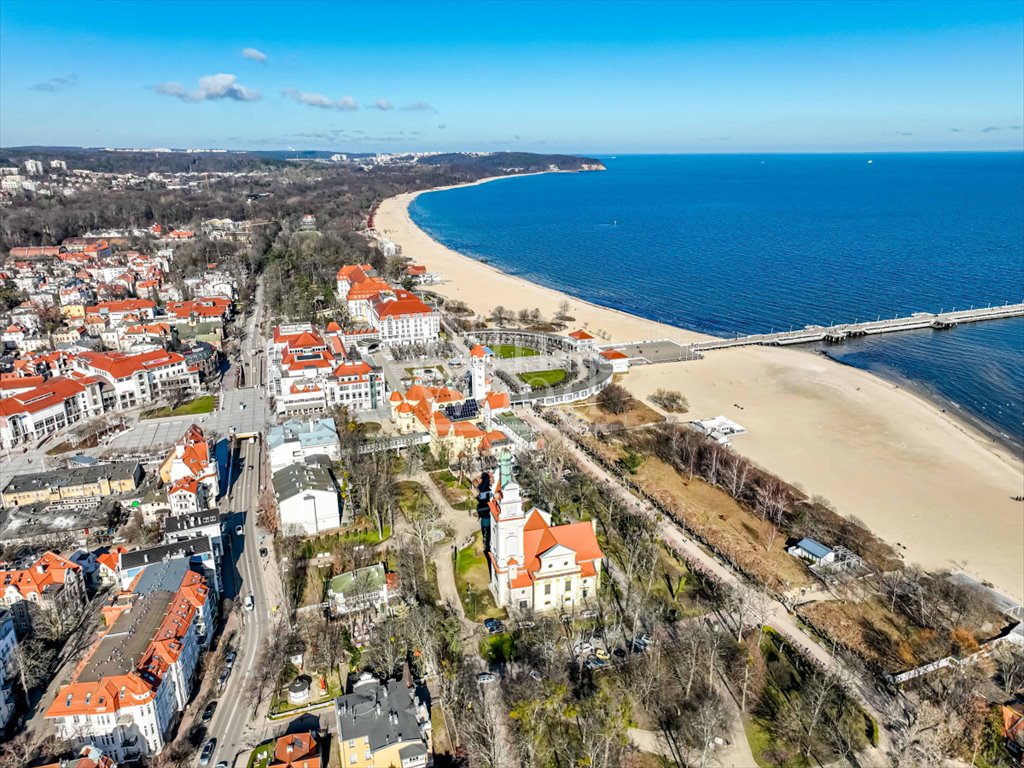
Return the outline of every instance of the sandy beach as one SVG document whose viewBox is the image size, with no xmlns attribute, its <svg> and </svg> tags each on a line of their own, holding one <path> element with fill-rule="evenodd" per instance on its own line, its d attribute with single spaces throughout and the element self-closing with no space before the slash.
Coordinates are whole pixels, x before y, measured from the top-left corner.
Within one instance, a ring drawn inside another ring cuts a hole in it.
<svg viewBox="0 0 1024 768">
<path fill-rule="evenodd" d="M 994 586 L 1016 601 L 1024 600 L 1024 504 L 1011 500 L 1024 492 L 1024 463 L 975 429 L 912 392 L 863 371 L 844 366 L 812 352 L 792 349 L 750 347 L 710 352 L 703 361 L 645 366 L 631 370 L 623 382 L 636 396 L 645 398 L 659 387 L 679 390 L 688 398 L 694 419 L 723 414 L 743 424 L 750 432 L 734 441 L 733 448 L 812 494 L 826 496 L 843 514 L 857 517 L 887 541 L 899 545 L 907 561 L 932 569 L 962 570 Z M 592 304 L 506 274 L 440 245 L 415 226 L 406 210 L 418 192 L 386 199 L 376 212 L 376 230 L 402 247 L 403 254 L 443 275 L 444 282 L 431 288 L 443 296 L 459 299 L 485 317 L 498 304 L 512 310 L 539 308 L 546 317 L 554 316 L 561 301 L 568 300 L 576 326 L 607 333 L 614 342 L 666 337 L 689 342 L 705 336 Z"/>
</svg>

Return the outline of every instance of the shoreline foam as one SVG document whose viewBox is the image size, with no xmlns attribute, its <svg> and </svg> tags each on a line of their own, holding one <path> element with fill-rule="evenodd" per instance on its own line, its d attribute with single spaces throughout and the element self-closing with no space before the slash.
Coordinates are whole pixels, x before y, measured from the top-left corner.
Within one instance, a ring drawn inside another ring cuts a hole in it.
<svg viewBox="0 0 1024 768">
<path fill-rule="evenodd" d="M 744 424 L 750 432 L 733 443 L 735 449 L 789 481 L 830 499 L 843 514 L 856 516 L 881 537 L 901 546 L 907 560 L 931 569 L 958 569 L 989 583 L 1016 600 L 1024 599 L 1024 507 L 1011 499 L 1024 490 L 1024 463 L 955 414 L 945 413 L 930 399 L 871 373 L 805 350 L 752 347 L 714 351 L 702 361 L 644 366 L 633 369 L 623 382 L 636 396 L 647 398 L 658 386 L 680 390 L 689 399 L 694 419 L 724 414 Z M 442 274 L 446 281 L 430 288 L 445 297 L 459 299 L 484 316 L 499 303 L 513 310 L 538 307 L 549 318 L 563 299 L 570 302 L 571 326 L 607 331 L 615 342 L 666 337 L 689 343 L 709 336 L 610 309 L 506 273 L 436 242 L 412 221 L 407 207 L 421 192 L 399 195 L 381 202 L 375 218 L 380 233 L 402 246 L 403 254 Z"/>
</svg>

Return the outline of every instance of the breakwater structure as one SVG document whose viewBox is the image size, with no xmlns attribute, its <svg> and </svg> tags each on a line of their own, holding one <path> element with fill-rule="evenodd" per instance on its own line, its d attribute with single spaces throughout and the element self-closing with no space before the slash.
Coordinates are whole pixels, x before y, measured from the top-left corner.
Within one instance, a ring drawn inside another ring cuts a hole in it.
<svg viewBox="0 0 1024 768">
<path fill-rule="evenodd" d="M 918 312 L 907 316 L 825 326 L 811 325 L 799 330 L 746 335 L 694 343 L 690 348 L 697 354 L 713 350 L 753 345 L 770 346 L 786 346 L 819 342 L 838 343 L 847 339 L 880 334 L 925 329 L 950 329 L 962 324 L 1024 316 L 1024 303 L 1002 305 L 936 313 Z"/>
</svg>

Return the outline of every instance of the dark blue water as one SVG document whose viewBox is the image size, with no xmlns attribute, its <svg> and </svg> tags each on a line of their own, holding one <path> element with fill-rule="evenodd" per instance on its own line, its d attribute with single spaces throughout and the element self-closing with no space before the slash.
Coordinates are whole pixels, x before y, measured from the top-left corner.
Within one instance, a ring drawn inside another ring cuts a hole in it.
<svg viewBox="0 0 1024 768">
<path fill-rule="evenodd" d="M 1024 292 L 1024 153 L 944 153 L 883 155 L 631 156 L 605 159 L 606 173 L 542 175 L 421 195 L 410 208 L 416 223 L 444 244 L 510 272 L 600 304 L 678 326 L 719 335 L 746 333 L 1023 300 Z M 1024 319 L 955 329 L 875 338 L 828 348 L 842 362 L 913 380 L 1018 442 L 1024 442 Z"/>
</svg>

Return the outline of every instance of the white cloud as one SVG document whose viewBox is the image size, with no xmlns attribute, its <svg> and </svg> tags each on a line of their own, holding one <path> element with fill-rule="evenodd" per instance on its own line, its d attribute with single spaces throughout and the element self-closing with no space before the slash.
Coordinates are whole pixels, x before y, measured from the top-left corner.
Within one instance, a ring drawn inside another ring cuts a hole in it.
<svg viewBox="0 0 1024 768">
<path fill-rule="evenodd" d="M 390 100 L 386 99 L 377 99 L 372 105 L 373 108 L 383 111 L 389 111 L 394 109 L 394 104 Z"/>
<path fill-rule="evenodd" d="M 402 106 L 401 109 L 407 111 L 427 111 L 436 112 L 436 109 L 428 103 L 423 101 L 418 101 Z"/>
<path fill-rule="evenodd" d="M 265 53 L 255 48 L 249 47 L 245 47 L 241 53 L 242 57 L 251 60 L 262 63 L 266 61 L 268 57 Z"/>
<path fill-rule="evenodd" d="M 236 75 L 220 73 L 201 77 L 198 82 L 198 89 L 190 91 L 178 82 L 167 82 L 156 85 L 154 89 L 159 93 L 171 96 L 190 103 L 205 101 L 228 100 L 247 102 L 259 100 L 261 96 L 259 92 L 238 84 Z"/>
<path fill-rule="evenodd" d="M 77 85 L 77 76 L 74 72 L 64 76 L 57 76 L 48 78 L 31 86 L 32 90 L 48 92 L 58 91 L 73 87 Z"/>
<path fill-rule="evenodd" d="M 339 99 L 335 100 L 321 94 L 310 92 L 302 92 L 292 88 L 282 90 L 283 95 L 301 104 L 322 109 L 330 109 L 344 111 L 353 111 L 358 109 L 358 103 L 350 96 L 345 96 Z"/>
</svg>

